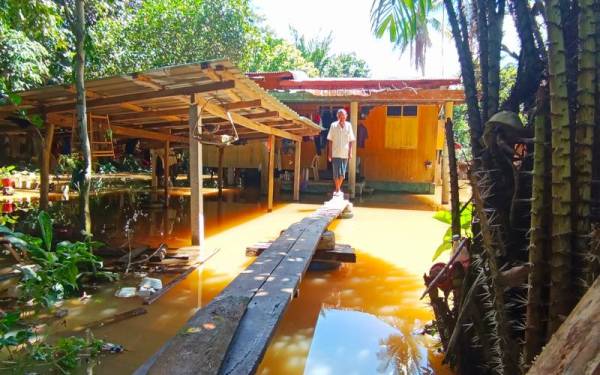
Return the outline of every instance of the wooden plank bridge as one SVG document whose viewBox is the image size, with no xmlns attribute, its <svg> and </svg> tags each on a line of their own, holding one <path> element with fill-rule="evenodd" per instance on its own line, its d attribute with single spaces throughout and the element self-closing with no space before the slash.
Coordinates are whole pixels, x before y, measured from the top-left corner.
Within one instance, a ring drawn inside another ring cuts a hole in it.
<svg viewBox="0 0 600 375">
<path fill-rule="evenodd" d="M 176 336 L 169 341 L 134 373 L 138 375 L 145 374 L 252 374 L 257 370 L 277 326 L 292 298 L 296 295 L 300 282 L 310 263 L 322 235 L 332 221 L 338 217 L 350 205 L 347 200 L 337 198 L 329 201 L 313 213 L 288 228 L 217 296 L 206 306 L 194 314 Z"/>
</svg>

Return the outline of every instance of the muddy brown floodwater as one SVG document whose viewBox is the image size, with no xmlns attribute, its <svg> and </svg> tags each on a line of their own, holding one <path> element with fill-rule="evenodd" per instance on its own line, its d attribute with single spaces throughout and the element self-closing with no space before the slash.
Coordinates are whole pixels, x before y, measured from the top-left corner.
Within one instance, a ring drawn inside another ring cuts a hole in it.
<svg viewBox="0 0 600 375">
<path fill-rule="evenodd" d="M 424 324 L 432 319 L 432 313 L 426 302 L 418 299 L 423 289 L 422 275 L 430 266 L 432 256 L 447 226 L 432 219 L 433 211 L 422 197 L 406 195 L 376 195 L 356 204 L 353 219 L 335 221 L 329 228 L 335 232 L 337 242 L 351 245 L 357 249 L 357 263 L 342 266 L 338 271 L 308 272 L 301 284 L 299 297 L 293 300 L 279 326 L 259 370 L 258 374 L 309 374 L 313 375 L 342 374 L 452 374 L 443 364 L 434 340 L 429 336 L 420 334 Z M 321 202 L 319 197 L 311 197 L 312 203 L 281 203 L 269 214 L 256 195 L 229 190 L 221 203 L 211 196 L 205 198 L 206 243 L 205 252 L 220 249 L 204 266 L 150 307 L 145 315 L 95 330 L 94 336 L 124 345 L 127 350 L 124 354 L 103 357 L 93 372 L 99 374 L 130 374 L 179 329 L 198 308 L 205 305 L 215 296 L 253 260 L 245 257 L 245 247 L 252 243 L 276 238 L 280 231 L 315 210 Z M 94 226 L 99 239 L 108 239 L 113 245 L 125 242 L 124 227 L 132 228 L 134 242 L 156 245 L 165 241 L 171 248 L 189 245 L 188 197 L 171 197 L 171 207 L 165 212 L 163 208 L 144 209 L 139 197 L 132 195 L 112 195 L 101 198 L 94 208 Z M 99 289 L 88 301 L 71 300 L 64 303 L 69 310 L 66 330 L 71 332 L 86 323 L 140 306 L 140 299 L 118 299 L 112 295 L 119 285 L 134 286 L 140 280 L 132 277 L 122 280 L 116 285 Z"/>
</svg>

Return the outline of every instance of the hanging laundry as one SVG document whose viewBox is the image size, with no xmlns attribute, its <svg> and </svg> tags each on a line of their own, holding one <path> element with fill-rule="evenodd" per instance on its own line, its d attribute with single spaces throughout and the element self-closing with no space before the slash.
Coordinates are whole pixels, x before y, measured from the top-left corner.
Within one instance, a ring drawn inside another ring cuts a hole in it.
<svg viewBox="0 0 600 375">
<path fill-rule="evenodd" d="M 358 125 L 357 130 L 357 142 L 358 148 L 364 148 L 365 146 L 365 142 L 368 137 L 368 131 L 367 129 L 361 121 Z"/>
</svg>

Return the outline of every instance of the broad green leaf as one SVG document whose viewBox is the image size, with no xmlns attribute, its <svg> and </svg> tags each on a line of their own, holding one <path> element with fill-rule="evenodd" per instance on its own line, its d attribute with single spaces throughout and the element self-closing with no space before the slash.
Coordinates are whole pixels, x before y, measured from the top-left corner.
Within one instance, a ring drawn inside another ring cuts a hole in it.
<svg viewBox="0 0 600 375">
<path fill-rule="evenodd" d="M 444 211 L 438 211 L 434 214 L 433 218 L 447 224 L 451 224 L 452 220 L 451 213 L 448 211 Z"/>
<path fill-rule="evenodd" d="M 48 213 L 44 211 L 40 211 L 38 218 L 38 222 L 40 227 L 41 234 L 47 251 L 51 251 L 52 249 L 53 229 L 52 225 L 52 221 Z"/>
<path fill-rule="evenodd" d="M 448 242 L 443 242 L 436 250 L 433 256 L 432 261 L 434 261 L 443 253 L 448 250 L 452 249 L 452 244 Z"/>
</svg>

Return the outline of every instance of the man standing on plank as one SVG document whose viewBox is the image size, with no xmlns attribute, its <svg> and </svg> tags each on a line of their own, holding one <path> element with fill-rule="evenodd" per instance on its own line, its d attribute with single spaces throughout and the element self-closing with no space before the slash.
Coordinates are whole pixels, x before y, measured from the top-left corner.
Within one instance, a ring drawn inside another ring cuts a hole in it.
<svg viewBox="0 0 600 375">
<path fill-rule="evenodd" d="M 338 121 L 332 123 L 327 137 L 328 143 L 328 159 L 332 164 L 334 186 L 335 190 L 333 194 L 334 197 L 343 197 L 343 193 L 341 189 L 346 173 L 348 162 L 351 158 L 352 148 L 355 141 L 355 137 L 350 122 L 346 122 L 347 112 L 343 109 L 339 109 L 337 112 Z"/>
</svg>

